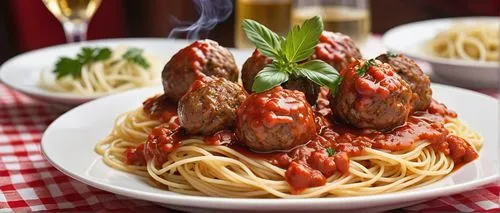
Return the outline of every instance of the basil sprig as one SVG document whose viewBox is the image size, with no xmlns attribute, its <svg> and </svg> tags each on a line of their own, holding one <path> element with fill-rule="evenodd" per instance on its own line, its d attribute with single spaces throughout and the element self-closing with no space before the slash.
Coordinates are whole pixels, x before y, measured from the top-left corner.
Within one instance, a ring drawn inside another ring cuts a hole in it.
<svg viewBox="0 0 500 213">
<path fill-rule="evenodd" d="M 334 92 L 340 83 L 341 79 L 338 72 L 331 65 L 319 60 L 312 60 L 302 63 L 312 55 L 315 47 L 319 43 L 319 38 L 323 30 L 323 24 L 320 17 L 316 16 L 307 20 L 300 26 L 294 26 L 290 32 L 284 37 L 278 35 L 266 27 L 255 21 L 246 19 L 242 23 L 243 29 L 247 36 L 261 53 L 274 60 L 256 75 L 252 88 L 253 92 L 262 92 L 268 90 L 285 82 L 292 78 L 304 77 L 321 86 L 329 87 Z"/>
</svg>

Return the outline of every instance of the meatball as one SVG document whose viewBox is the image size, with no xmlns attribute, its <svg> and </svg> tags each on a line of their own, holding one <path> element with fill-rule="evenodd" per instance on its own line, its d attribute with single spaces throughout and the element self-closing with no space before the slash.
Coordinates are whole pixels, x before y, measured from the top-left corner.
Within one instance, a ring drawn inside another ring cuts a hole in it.
<svg viewBox="0 0 500 213">
<path fill-rule="evenodd" d="M 301 77 L 299 78 L 293 78 L 289 80 L 283 84 L 283 88 L 291 90 L 297 90 L 303 92 L 306 96 L 306 100 L 312 105 L 316 104 L 318 97 L 320 89 L 320 86 L 318 85 L 306 78 Z"/>
<path fill-rule="evenodd" d="M 400 125 L 404 124 L 411 110 L 411 96 L 412 92 L 409 85 L 397 74 L 389 64 L 374 60 L 365 61 L 359 60 L 350 64 L 341 71 L 341 76 L 344 78 L 333 101 L 331 103 L 331 107 L 336 117 L 340 118 L 346 123 L 359 128 L 368 128 L 380 130 L 390 130 Z"/>
<path fill-rule="evenodd" d="M 206 76 L 214 76 L 224 78 L 234 82 L 237 82 L 239 75 L 239 71 L 232 55 L 225 47 L 219 46 L 217 42 L 210 40 L 198 40 L 176 53 L 165 66 L 162 73 L 164 92 L 167 97 L 173 101 L 177 102 L 186 92 L 192 83 L 196 80 L 201 79 Z"/>
<path fill-rule="evenodd" d="M 237 116 L 236 121 L 236 135 L 240 142 L 244 143 L 248 147 L 256 151 L 264 152 L 289 150 L 297 146 L 307 143 L 315 134 L 316 130 L 314 118 L 312 109 L 305 99 L 305 95 L 301 91 L 283 89 L 279 86 L 270 90 L 260 93 L 251 94 L 241 105 L 236 112 Z"/>
<path fill-rule="evenodd" d="M 319 39 L 319 43 L 316 45 L 314 54 L 312 55 L 311 59 L 318 59 L 323 61 L 333 66 L 336 70 L 340 71 L 346 67 L 350 63 L 357 59 L 361 59 L 362 56 L 358 48 L 350 37 L 341 33 L 336 33 L 327 31 L 323 31 L 323 32 Z"/>
<path fill-rule="evenodd" d="M 383 62 L 390 64 L 398 75 L 409 84 L 413 93 L 413 110 L 415 111 L 426 110 L 430 104 L 432 97 L 432 91 L 430 87 L 430 80 L 428 76 L 424 74 L 418 65 L 411 59 L 401 54 L 383 54 L 375 58 Z"/>
<path fill-rule="evenodd" d="M 255 49 L 251 57 L 248 58 L 245 62 L 242 67 L 242 72 L 241 76 L 243 85 L 245 89 L 248 93 L 252 93 L 252 88 L 254 81 L 254 79 L 259 72 L 268 64 L 272 63 L 272 59 L 262 54 L 256 49 Z"/>
<path fill-rule="evenodd" d="M 350 37 L 343 34 L 324 31 L 320 37 L 320 41 L 315 48 L 315 53 L 307 60 L 317 59 L 322 60 L 329 64 L 339 71 L 343 69 L 347 64 L 355 59 L 361 59 L 361 54 Z M 250 93 L 255 77 L 266 65 L 271 63 L 272 59 L 262 54 L 257 50 L 255 50 L 250 58 L 247 59 L 242 68 L 242 81 L 246 90 Z M 310 105 L 315 105 L 319 92 L 319 86 L 307 79 L 303 78 L 295 78 L 282 85 L 286 89 L 298 90 L 304 92 Z"/>
<path fill-rule="evenodd" d="M 215 78 L 207 78 L 203 80 L 196 80 L 185 95 L 180 100 L 178 106 L 178 113 L 181 126 L 190 134 L 203 135 L 210 135 L 218 131 L 232 127 L 236 117 L 236 110 L 246 98 L 247 94 L 241 86 L 226 79 L 213 77 Z"/>
</svg>

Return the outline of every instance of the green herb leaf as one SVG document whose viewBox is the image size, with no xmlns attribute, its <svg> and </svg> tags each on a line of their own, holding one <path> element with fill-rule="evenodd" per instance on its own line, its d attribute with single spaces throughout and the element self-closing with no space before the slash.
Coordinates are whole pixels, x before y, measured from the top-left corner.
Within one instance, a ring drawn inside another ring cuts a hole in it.
<svg viewBox="0 0 500 213">
<path fill-rule="evenodd" d="M 255 21 L 248 19 L 244 19 L 242 22 L 242 26 L 243 30 L 248 38 L 252 41 L 258 50 L 263 54 L 275 60 L 282 60 L 282 56 L 280 42 L 282 39 L 277 34 L 270 30 L 266 27 Z"/>
<path fill-rule="evenodd" d="M 358 76 L 362 76 L 367 72 L 369 67 L 372 66 L 377 66 L 374 60 L 375 59 L 371 59 L 367 61 L 363 64 L 364 65 L 356 69 L 356 74 L 357 72 Z"/>
<path fill-rule="evenodd" d="M 66 57 L 61 57 L 56 64 L 56 68 L 52 71 L 56 74 L 56 78 L 59 79 L 67 75 L 71 75 L 75 78 L 82 76 L 81 75 L 82 64 L 77 60 Z"/>
<path fill-rule="evenodd" d="M 252 91 L 259 93 L 270 89 L 281 84 L 282 83 L 288 81 L 289 77 L 289 73 L 281 70 L 278 65 L 278 64 L 274 62 L 270 64 L 269 64 L 262 70 L 258 73 L 254 80 L 254 82 L 252 86 Z"/>
<path fill-rule="evenodd" d="M 315 17 L 308 19 L 300 26 L 294 26 L 287 36 L 285 41 L 284 50 L 286 57 L 289 62 L 298 62 L 307 59 L 313 52 L 315 47 L 319 41 L 318 39 L 323 31 L 323 24 L 321 20 L 317 15 Z"/>
<path fill-rule="evenodd" d="M 331 89 L 331 90 L 335 90 L 338 85 L 339 74 L 333 67 L 326 63 L 322 61 L 318 60 L 311 60 L 298 66 L 298 72 L 300 75 L 305 77 L 317 84 L 321 86 L 325 86 Z"/>
<path fill-rule="evenodd" d="M 294 27 L 288 34 L 286 38 L 281 37 L 264 26 L 252 20 L 247 19 L 242 22 L 243 28 L 247 36 L 256 46 L 261 53 L 273 59 L 273 63 L 265 67 L 255 78 L 252 87 L 252 91 L 257 92 L 265 91 L 284 82 L 288 81 L 289 77 L 304 77 L 321 86 L 326 86 L 335 92 L 342 79 L 334 68 L 322 61 L 314 60 L 299 64 L 310 57 L 313 53 L 323 29 L 323 24 L 320 17 L 316 16 L 307 20 L 300 26 Z"/>
<path fill-rule="evenodd" d="M 97 51 L 97 53 L 94 58 L 95 61 L 106 60 L 110 58 L 112 53 L 112 51 L 108 48 L 101 48 L 101 49 Z"/>
<path fill-rule="evenodd" d="M 73 78 L 77 78 L 81 77 L 81 70 L 84 65 L 97 61 L 108 60 L 111 56 L 111 50 L 108 48 L 97 48 L 83 47 L 77 55 L 75 59 L 67 57 L 61 57 L 56 64 L 56 68 L 52 72 L 56 74 L 56 78 L 59 79 L 70 74 Z"/>
<path fill-rule="evenodd" d="M 108 48 L 94 48 L 84 47 L 80 50 L 82 51 L 77 55 L 77 59 L 80 63 L 85 64 L 97 61 L 109 59 L 111 56 L 111 50 Z"/>
<path fill-rule="evenodd" d="M 150 65 L 148 61 L 142 56 L 143 50 L 138 48 L 129 48 L 126 53 L 121 57 L 126 60 L 137 64 L 141 66 L 146 69 L 150 67 Z"/>
<path fill-rule="evenodd" d="M 336 151 L 329 147 L 324 150 L 328 153 L 328 156 L 332 156 L 336 154 Z"/>
</svg>

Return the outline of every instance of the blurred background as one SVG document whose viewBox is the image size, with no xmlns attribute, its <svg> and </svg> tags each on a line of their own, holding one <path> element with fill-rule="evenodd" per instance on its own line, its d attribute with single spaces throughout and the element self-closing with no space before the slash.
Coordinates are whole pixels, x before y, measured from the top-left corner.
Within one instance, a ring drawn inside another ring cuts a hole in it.
<svg viewBox="0 0 500 213">
<path fill-rule="evenodd" d="M 241 18 L 250 18 L 257 19 L 274 30 L 282 33 L 286 32 L 291 24 L 303 22 L 303 17 L 322 13 L 326 29 L 343 31 L 359 42 L 372 33 L 379 36 L 389 29 L 398 25 L 421 20 L 447 17 L 470 16 L 499 16 L 500 0 L 405 0 L 355 0 L 351 1 L 289 0 L 197 0 L 193 1 L 187 0 L 80 0 L 84 2 L 94 2 L 97 6 L 94 14 L 90 11 L 87 38 L 89 40 L 108 38 L 139 37 L 188 38 L 194 39 L 198 37 L 214 39 L 224 46 L 233 47 L 248 47 L 247 43 L 238 33 L 238 23 Z M 60 21 L 65 18 L 60 16 L 56 18 L 48 9 L 56 0 L 1 0 L 0 5 L 0 63 L 17 54 L 28 51 L 48 46 L 66 43 L 66 36 Z M 188 28 L 198 20 L 204 22 L 197 29 Z M 87 12 L 92 9 L 85 7 Z M 342 9 L 339 5 L 347 7 Z M 51 11 L 57 15 L 56 10 Z"/>
</svg>

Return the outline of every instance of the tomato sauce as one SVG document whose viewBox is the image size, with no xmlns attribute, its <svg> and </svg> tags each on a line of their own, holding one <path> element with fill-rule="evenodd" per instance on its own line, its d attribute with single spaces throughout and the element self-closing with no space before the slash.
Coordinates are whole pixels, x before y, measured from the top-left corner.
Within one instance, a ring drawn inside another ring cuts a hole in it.
<svg viewBox="0 0 500 213">
<path fill-rule="evenodd" d="M 335 35 L 331 32 L 324 31 L 321 35 L 319 39 L 319 43 L 315 46 L 315 58 L 325 61 L 332 61 L 335 63 L 340 63 L 344 61 L 348 52 L 349 47 L 346 46 L 345 42 L 341 41 L 344 38 L 341 36 Z"/>
<path fill-rule="evenodd" d="M 170 121 L 172 117 L 177 116 L 177 104 L 172 102 L 164 95 L 158 95 L 153 97 L 152 97 L 143 102 L 143 109 L 144 111 L 150 118 L 162 120 L 164 122 L 168 122 Z"/>
<path fill-rule="evenodd" d="M 187 47 L 179 51 L 177 54 L 183 55 L 184 60 L 170 60 L 170 62 L 178 63 L 170 65 L 173 67 L 184 67 L 186 62 L 189 62 L 190 69 L 180 69 L 181 71 L 185 70 L 185 71 L 189 70 L 193 71 L 197 79 L 201 79 L 205 77 L 205 75 L 202 71 L 208 62 L 208 58 L 207 56 L 214 47 L 212 46 L 216 46 L 212 44 L 211 41 L 203 40 L 199 40 L 194 42 Z"/>
<path fill-rule="evenodd" d="M 446 108 L 446 106 L 433 100 L 428 110 L 415 112 L 410 116 L 405 124 L 386 132 L 368 129 L 360 129 L 332 121 L 331 111 L 325 110 L 328 106 L 327 91 L 322 91 L 315 110 L 314 122 L 316 126 L 316 135 L 305 144 L 283 152 L 261 153 L 250 150 L 240 143 L 232 130 L 225 130 L 218 132 L 211 136 L 207 136 L 203 139 L 207 145 L 221 145 L 228 146 L 240 153 L 251 158 L 265 160 L 281 168 L 286 169 L 285 178 L 292 188 L 292 193 L 299 193 L 307 188 L 324 185 L 327 178 L 336 173 L 345 174 L 349 173 L 349 157 L 362 155 L 365 148 L 369 147 L 386 150 L 395 151 L 411 148 L 417 140 L 426 140 L 430 142 L 433 148 L 451 157 L 458 167 L 479 157 L 470 144 L 460 137 L 450 135 L 444 124 L 452 118 L 457 116 L 455 112 Z M 167 161 L 168 154 L 183 144 L 179 142 L 189 137 L 180 126 L 177 118 L 172 121 L 161 125 L 153 129 L 146 142 L 133 149 L 125 150 L 126 163 L 134 165 L 144 165 L 146 161 L 155 157 L 157 165 Z M 144 110 L 153 118 L 164 118 L 167 114 L 176 112 L 168 102 L 164 102 L 163 96 L 158 96 L 144 101 Z M 370 162 L 360 162 L 365 165 Z"/>
</svg>

